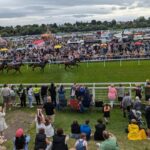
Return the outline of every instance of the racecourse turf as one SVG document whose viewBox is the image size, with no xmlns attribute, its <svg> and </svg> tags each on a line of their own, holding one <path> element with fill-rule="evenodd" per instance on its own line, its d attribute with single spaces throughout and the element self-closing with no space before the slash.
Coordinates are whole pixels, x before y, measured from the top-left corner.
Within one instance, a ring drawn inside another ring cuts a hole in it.
<svg viewBox="0 0 150 150">
<path fill-rule="evenodd" d="M 15 73 L 14 69 L 13 71 L 12 69 L 8 74 L 5 69 L 4 73 L 0 72 L 0 83 L 48 83 L 52 81 L 55 82 L 59 83 L 76 82 L 89 82 L 87 83 L 94 82 L 128 82 L 141 82 L 146 80 L 144 79 L 150 78 L 150 61 L 148 60 L 137 62 L 139 61 L 122 61 L 120 65 L 120 61 L 110 62 L 106 62 L 104 65 L 104 62 L 90 63 L 80 63 L 78 68 L 74 67 L 73 69 L 69 69 L 65 70 L 63 65 L 54 64 L 48 65 L 46 67 L 44 73 L 40 71 L 39 67 L 38 69 L 37 67 L 35 71 L 32 71 L 32 69 L 26 65 L 21 68 L 21 74 L 19 73 Z"/>
<path fill-rule="evenodd" d="M 51 81 L 59 83 L 80 82 L 109 82 L 140 82 L 144 81 L 148 78 L 150 78 L 150 61 L 144 60 L 146 61 L 123 61 L 120 66 L 120 61 L 114 62 L 106 62 L 106 65 L 102 62 L 96 63 L 80 63 L 79 68 L 69 69 L 65 72 L 64 66 L 55 64 L 51 65 L 47 65 L 44 73 L 37 69 L 33 72 L 28 66 L 23 66 L 21 70 L 22 74 L 11 72 L 7 73 L 6 70 L 4 73 L 0 73 L 0 83 L 50 83 Z M 118 108 L 112 111 L 110 123 L 107 125 L 107 129 L 116 135 L 120 149 L 121 150 L 150 150 L 150 140 L 138 141 L 128 141 L 126 132 L 125 134 L 125 129 L 128 123 L 127 119 L 123 118 L 121 110 Z M 92 128 L 94 134 L 94 126 L 98 118 L 102 118 L 102 111 L 94 110 L 89 111 L 82 114 L 75 112 L 71 112 L 68 109 L 62 112 L 57 112 L 56 117 L 55 127 L 63 127 L 66 134 L 70 134 L 70 126 L 71 122 L 75 119 L 79 120 L 79 123 L 83 123 L 85 119 L 90 119 L 91 123 L 90 124 Z M 29 146 L 29 150 L 33 150 L 34 145 L 35 131 L 35 124 L 29 125 L 28 134 L 30 134 L 32 138 Z M 95 143 L 92 139 L 89 143 L 89 150 L 96 150 Z M 12 150 L 12 142 L 10 139 L 5 145 L 8 150 Z M 22 109 L 22 111 L 29 112 L 29 114 L 35 114 L 35 109 L 32 110 L 28 109 Z M 69 147 L 73 146 L 75 142 L 74 140 L 69 140 Z M 7 113 L 8 117 L 11 111 Z M 16 108 L 15 112 L 16 110 L 20 108 Z"/>
</svg>

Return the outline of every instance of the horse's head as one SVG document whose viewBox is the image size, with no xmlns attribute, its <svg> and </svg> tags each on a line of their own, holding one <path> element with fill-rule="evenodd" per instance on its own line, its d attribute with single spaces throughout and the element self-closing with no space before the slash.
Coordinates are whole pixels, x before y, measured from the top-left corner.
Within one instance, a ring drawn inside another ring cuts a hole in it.
<svg viewBox="0 0 150 150">
<path fill-rule="evenodd" d="M 47 60 L 45 60 L 44 63 L 45 64 L 49 63 L 49 61 Z"/>
</svg>

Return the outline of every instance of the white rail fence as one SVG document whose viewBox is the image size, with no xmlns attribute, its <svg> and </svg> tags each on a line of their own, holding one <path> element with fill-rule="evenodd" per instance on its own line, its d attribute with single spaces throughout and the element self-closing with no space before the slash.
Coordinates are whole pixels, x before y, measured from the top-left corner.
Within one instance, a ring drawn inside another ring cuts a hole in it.
<svg viewBox="0 0 150 150">
<path fill-rule="evenodd" d="M 119 87 L 119 84 L 122 84 L 125 90 L 125 92 L 129 92 L 132 98 L 134 99 L 135 97 L 135 91 L 132 89 L 135 89 L 136 85 L 136 84 L 140 84 L 143 88 L 143 97 L 141 98 L 145 99 L 144 90 L 145 82 L 114 82 L 110 83 L 77 83 L 75 84 L 83 85 L 88 87 L 90 91 L 90 94 L 94 95 L 93 96 L 93 102 L 97 101 L 101 101 L 99 100 L 106 102 L 108 101 L 107 94 L 108 96 L 108 86 L 112 84 L 117 88 Z M 70 92 L 71 86 L 74 84 L 72 83 L 55 83 L 55 84 L 57 88 L 58 89 L 60 85 L 64 85 L 66 91 L 65 95 L 67 100 L 71 99 L 70 98 Z M 46 85 L 46 86 L 50 86 L 50 83 L 24 83 L 26 84 L 22 84 L 26 87 L 30 85 L 32 85 L 34 87 L 35 84 L 39 86 Z M 16 89 L 19 85 L 19 83 L 17 84 L 8 84 L 11 85 L 15 85 Z M 0 88 L 2 88 L 3 84 L 0 84 Z"/>
</svg>

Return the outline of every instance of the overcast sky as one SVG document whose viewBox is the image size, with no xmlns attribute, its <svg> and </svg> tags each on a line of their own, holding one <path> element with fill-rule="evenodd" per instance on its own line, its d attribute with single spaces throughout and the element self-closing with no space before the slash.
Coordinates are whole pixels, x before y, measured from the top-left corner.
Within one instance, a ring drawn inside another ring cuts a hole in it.
<svg viewBox="0 0 150 150">
<path fill-rule="evenodd" d="M 20 25 L 30 24 L 55 23 L 61 24 L 66 22 L 70 22 L 73 23 L 77 21 L 90 21 L 94 19 L 103 21 L 106 20 L 111 21 L 109 20 L 115 19 L 121 21 L 131 20 L 136 18 L 140 16 L 150 17 L 150 0 L 0 0 L 0 26 L 14 25 L 13 26 L 20 24 L 18 25 Z"/>
</svg>

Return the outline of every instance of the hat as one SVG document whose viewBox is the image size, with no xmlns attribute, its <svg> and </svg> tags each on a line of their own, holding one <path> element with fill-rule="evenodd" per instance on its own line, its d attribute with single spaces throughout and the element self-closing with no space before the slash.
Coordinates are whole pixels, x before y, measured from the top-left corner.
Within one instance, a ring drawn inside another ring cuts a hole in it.
<svg viewBox="0 0 150 150">
<path fill-rule="evenodd" d="M 139 97 L 137 96 L 134 98 L 137 100 L 139 100 Z"/>
<path fill-rule="evenodd" d="M 133 120 L 132 118 L 131 123 L 137 123 L 137 122 L 134 118 Z"/>
<path fill-rule="evenodd" d="M 21 137 L 24 133 L 23 129 L 21 128 L 19 128 L 16 132 L 16 137 Z"/>
</svg>

